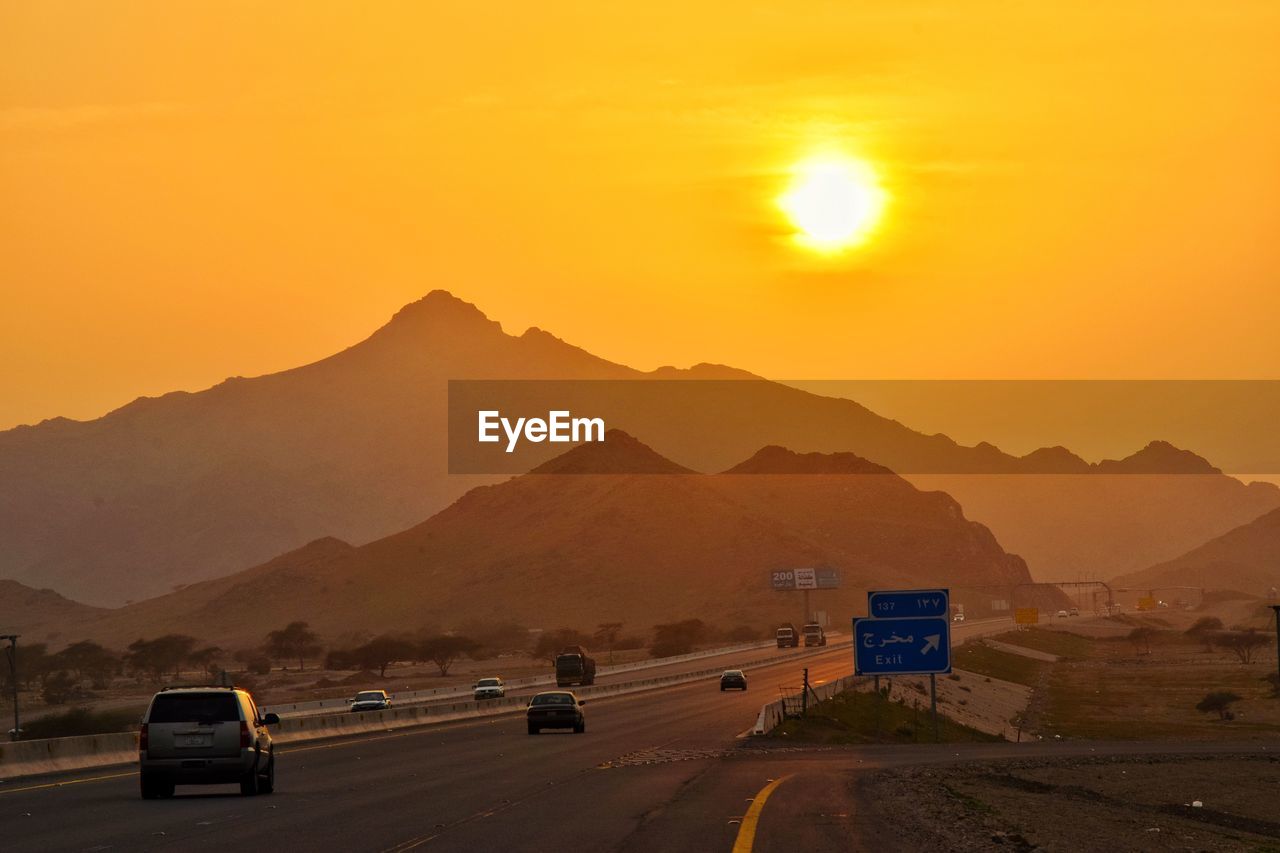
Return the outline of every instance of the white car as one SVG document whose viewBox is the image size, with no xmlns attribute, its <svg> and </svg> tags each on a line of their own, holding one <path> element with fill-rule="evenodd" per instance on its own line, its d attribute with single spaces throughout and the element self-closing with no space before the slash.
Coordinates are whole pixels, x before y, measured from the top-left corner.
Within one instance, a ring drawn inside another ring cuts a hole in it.
<svg viewBox="0 0 1280 853">
<path fill-rule="evenodd" d="M 358 692 L 350 702 L 350 712 L 358 712 L 384 710 L 392 709 L 391 697 L 383 690 L 368 690 Z"/>
<path fill-rule="evenodd" d="M 473 685 L 473 694 L 474 700 L 478 701 L 505 697 L 505 686 L 501 678 L 494 677 L 481 679 Z"/>
<path fill-rule="evenodd" d="M 1057 618 L 1061 618 L 1064 619 L 1068 618 L 1068 612 L 1065 610 L 1059 610 L 1057 613 Z"/>
</svg>

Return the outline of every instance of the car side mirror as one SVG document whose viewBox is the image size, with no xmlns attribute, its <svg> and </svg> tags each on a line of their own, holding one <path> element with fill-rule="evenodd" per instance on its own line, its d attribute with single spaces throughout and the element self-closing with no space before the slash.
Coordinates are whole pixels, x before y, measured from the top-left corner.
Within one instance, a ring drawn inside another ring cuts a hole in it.
<svg viewBox="0 0 1280 853">
<path fill-rule="evenodd" d="M 586 700 L 579 700 L 578 704 L 579 706 L 583 706 L 586 704 Z"/>
<path fill-rule="evenodd" d="M 265 714 L 262 722 L 267 726 L 280 724 L 280 717 L 275 712 Z"/>
</svg>

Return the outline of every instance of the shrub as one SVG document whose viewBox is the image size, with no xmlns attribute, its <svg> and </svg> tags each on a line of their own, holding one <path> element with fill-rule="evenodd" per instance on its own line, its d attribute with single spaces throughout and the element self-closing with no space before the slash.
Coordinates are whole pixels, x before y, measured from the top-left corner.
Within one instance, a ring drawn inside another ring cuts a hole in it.
<svg viewBox="0 0 1280 853">
<path fill-rule="evenodd" d="M 271 661 L 267 656 L 263 655 L 249 658 L 245 661 L 246 671 L 251 674 L 264 676 L 270 674 L 271 670 Z"/>
<path fill-rule="evenodd" d="M 23 736 L 27 739 L 37 739 L 80 736 L 133 730 L 138 727 L 142 714 L 141 710 L 120 709 L 96 712 L 86 707 L 77 707 L 58 714 L 50 715 L 23 723 Z"/>
<path fill-rule="evenodd" d="M 1206 713 L 1217 712 L 1221 720 L 1228 720 L 1234 717 L 1228 708 L 1242 698 L 1231 691 L 1216 691 L 1208 694 L 1196 705 L 1196 710 Z"/>
<path fill-rule="evenodd" d="M 77 687 L 77 682 L 66 671 L 60 671 L 53 674 L 46 679 L 42 690 L 42 697 L 45 703 L 51 705 L 58 705 L 65 704 L 72 696 Z"/>
</svg>

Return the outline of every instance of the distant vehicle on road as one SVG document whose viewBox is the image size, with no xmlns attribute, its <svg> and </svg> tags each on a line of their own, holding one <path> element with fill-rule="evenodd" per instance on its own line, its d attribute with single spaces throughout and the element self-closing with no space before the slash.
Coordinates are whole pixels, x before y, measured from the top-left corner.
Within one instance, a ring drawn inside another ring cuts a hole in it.
<svg viewBox="0 0 1280 853">
<path fill-rule="evenodd" d="M 963 623 L 965 620 L 965 614 L 962 612 L 958 612 L 952 616 L 952 621 L 956 623 Z"/>
<path fill-rule="evenodd" d="M 268 726 L 279 724 L 279 717 L 273 713 L 261 715 L 249 692 L 235 687 L 188 687 L 162 690 L 153 697 L 144 717 L 139 733 L 139 775 L 141 796 L 145 799 L 167 798 L 173 796 L 176 784 L 222 784 L 239 782 L 242 795 L 273 793 L 275 784 L 274 750 Z"/>
<path fill-rule="evenodd" d="M 500 698 L 505 697 L 505 686 L 501 678 L 482 678 L 473 685 L 473 695 L 475 700 L 479 701 L 487 699 Z"/>
<path fill-rule="evenodd" d="M 776 629 L 776 639 L 778 648 L 798 647 L 799 643 L 799 634 L 792 623 L 785 623 Z"/>
<path fill-rule="evenodd" d="M 816 646 L 824 646 L 827 644 L 825 632 L 820 624 L 816 622 L 812 622 L 804 625 L 803 629 L 804 643 L 805 647 Z"/>
<path fill-rule="evenodd" d="M 585 733 L 585 718 L 582 708 L 586 700 L 579 700 L 574 693 L 567 691 L 547 691 L 536 694 L 531 700 L 527 708 L 527 726 L 529 735 L 539 734 L 543 728 L 571 728 L 575 734 Z"/>
<path fill-rule="evenodd" d="M 1074 607 L 1069 610 L 1069 615 L 1073 617 L 1079 616 L 1080 614 L 1079 608 Z"/>
<path fill-rule="evenodd" d="M 556 686 L 565 687 L 576 685 L 590 685 L 594 683 L 596 672 L 596 663 L 582 646 L 566 646 L 557 656 L 555 660 Z"/>
<path fill-rule="evenodd" d="M 1063 619 L 1068 618 L 1068 610 L 1059 610 L 1057 613 L 1057 618 L 1061 618 Z"/>
<path fill-rule="evenodd" d="M 736 689 L 747 690 L 747 682 L 745 674 L 742 670 L 733 669 L 724 671 L 720 679 L 720 689 L 722 692 L 728 689 Z"/>
<path fill-rule="evenodd" d="M 359 691 L 351 701 L 350 712 L 358 712 L 390 709 L 392 705 L 390 696 L 383 690 Z"/>
</svg>

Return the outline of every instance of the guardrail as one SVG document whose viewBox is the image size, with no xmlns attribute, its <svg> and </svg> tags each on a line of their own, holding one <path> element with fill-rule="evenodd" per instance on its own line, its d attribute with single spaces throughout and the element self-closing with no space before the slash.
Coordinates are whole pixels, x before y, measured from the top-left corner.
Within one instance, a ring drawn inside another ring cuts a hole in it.
<svg viewBox="0 0 1280 853">
<path fill-rule="evenodd" d="M 330 715 L 282 718 L 277 741 L 284 743 L 447 722 L 464 719 L 522 713 L 528 705 L 526 697 L 508 698 L 390 709 L 385 711 L 357 712 Z M 720 675 L 723 671 L 722 666 L 618 683 L 575 688 L 574 692 L 582 699 L 629 694 L 700 680 Z M 780 656 L 775 654 L 752 659 L 737 666 L 743 670 L 778 664 Z M 832 644 L 782 656 L 783 660 L 797 660 L 832 651 Z"/>
<path fill-rule="evenodd" d="M 767 648 L 776 647 L 776 640 L 770 640 L 704 650 L 669 657 L 648 659 L 621 664 L 598 667 L 597 677 L 666 666 L 683 662 Z M 413 705 L 472 695 L 473 689 L 469 684 L 412 691 L 400 691 L 393 695 L 394 702 L 401 705 Z M 272 711 L 284 718 L 310 713 L 315 714 L 331 709 L 344 708 L 350 704 L 349 698 L 335 698 L 294 703 L 268 703 L 261 706 L 264 710 Z M 555 680 L 554 673 L 506 680 L 505 686 L 517 689 L 553 684 Z"/>
<path fill-rule="evenodd" d="M 367 712 L 347 712 L 283 718 L 273 733 L 273 740 L 285 744 L 359 734 L 368 732 L 438 724 L 467 719 L 523 713 L 528 699 L 513 697 L 479 702 L 472 700 Z M 0 744 L 0 780 L 93 767 L 137 763 L 137 732 L 126 732 L 86 736 L 24 741 Z M 574 691 L 584 699 L 632 694 L 718 676 L 724 669 L 718 666 L 693 671 L 580 688 Z M 781 660 L 801 660 L 848 644 L 848 640 L 823 647 L 803 649 L 782 655 L 763 655 L 735 665 L 743 670 L 776 664 Z"/>
</svg>

